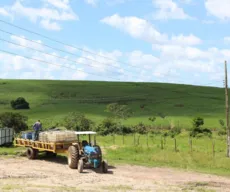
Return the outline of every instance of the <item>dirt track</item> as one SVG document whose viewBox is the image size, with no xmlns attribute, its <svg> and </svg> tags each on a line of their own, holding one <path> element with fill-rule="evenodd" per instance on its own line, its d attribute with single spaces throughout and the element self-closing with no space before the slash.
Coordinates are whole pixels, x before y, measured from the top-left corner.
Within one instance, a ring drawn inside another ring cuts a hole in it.
<svg viewBox="0 0 230 192">
<path fill-rule="evenodd" d="M 210 191 L 207 189 L 212 189 L 211 191 L 230 191 L 230 178 L 227 178 L 189 172 L 184 172 L 172 169 L 156 168 L 148 168 L 136 166 L 118 166 L 109 168 L 109 173 L 105 174 L 97 173 L 91 169 L 85 169 L 84 173 L 80 174 L 75 170 L 69 169 L 66 159 L 60 157 L 49 159 L 42 158 L 38 160 L 29 160 L 24 157 L 10 158 L 0 157 L 0 191 L 15 192 L 56 192 L 67 191 L 69 192 L 80 191 L 155 191 Z"/>
</svg>

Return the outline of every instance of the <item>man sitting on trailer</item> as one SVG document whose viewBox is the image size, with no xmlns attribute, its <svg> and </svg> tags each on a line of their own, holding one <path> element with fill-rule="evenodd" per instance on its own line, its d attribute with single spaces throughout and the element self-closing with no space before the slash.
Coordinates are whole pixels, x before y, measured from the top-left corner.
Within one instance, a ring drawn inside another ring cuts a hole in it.
<svg viewBox="0 0 230 192">
<path fill-rule="evenodd" d="M 35 131 L 35 136 L 34 140 L 38 140 L 39 132 L 40 131 L 42 130 L 42 125 L 39 119 L 33 126 L 33 128 Z"/>
</svg>

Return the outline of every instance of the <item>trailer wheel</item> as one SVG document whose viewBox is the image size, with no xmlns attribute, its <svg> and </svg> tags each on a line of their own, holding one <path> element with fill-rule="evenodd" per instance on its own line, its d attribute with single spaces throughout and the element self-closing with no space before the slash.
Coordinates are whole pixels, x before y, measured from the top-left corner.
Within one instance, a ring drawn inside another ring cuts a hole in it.
<svg viewBox="0 0 230 192">
<path fill-rule="evenodd" d="M 83 169 L 84 163 L 82 159 L 81 158 L 78 162 L 78 172 L 81 173 L 83 172 Z"/>
<path fill-rule="evenodd" d="M 26 154 L 29 160 L 30 159 L 35 159 L 36 158 L 38 154 L 38 150 L 32 148 L 28 148 L 26 152 Z"/>
<path fill-rule="evenodd" d="M 68 164 L 71 169 L 76 169 L 78 166 L 79 156 L 79 152 L 78 147 L 72 146 L 71 145 L 68 149 Z"/>
<path fill-rule="evenodd" d="M 103 173 L 107 173 L 108 171 L 108 164 L 106 160 L 103 160 L 102 163 L 102 171 Z"/>
</svg>

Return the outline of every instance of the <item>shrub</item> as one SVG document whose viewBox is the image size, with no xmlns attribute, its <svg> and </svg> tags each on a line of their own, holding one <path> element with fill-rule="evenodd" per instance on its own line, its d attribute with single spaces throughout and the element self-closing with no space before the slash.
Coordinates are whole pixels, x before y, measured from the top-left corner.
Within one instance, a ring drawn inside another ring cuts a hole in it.
<svg viewBox="0 0 230 192">
<path fill-rule="evenodd" d="M 206 136 L 211 137 L 212 135 L 212 131 L 209 129 L 205 128 L 201 129 L 203 128 L 195 128 L 190 132 L 190 136 L 193 137 L 199 137 Z"/>
<path fill-rule="evenodd" d="M 221 130 L 218 131 L 218 135 L 222 136 L 220 135 L 226 135 L 227 133 L 225 124 L 223 120 L 221 119 L 220 118 L 219 123 L 221 127 Z"/>
<path fill-rule="evenodd" d="M 78 131 L 89 131 L 93 129 L 94 122 L 89 119 L 85 117 L 85 115 L 75 112 L 71 112 L 73 113 L 69 113 L 69 115 L 67 115 L 64 119 L 63 124 L 62 122 L 63 126 L 64 126 L 68 129 Z"/>
<path fill-rule="evenodd" d="M 30 109 L 29 104 L 25 99 L 26 98 L 20 97 L 19 96 L 16 100 L 12 100 L 10 103 L 12 108 L 15 109 Z"/>
<path fill-rule="evenodd" d="M 194 120 L 192 122 L 193 128 L 200 128 L 200 125 L 201 127 L 204 123 L 204 119 L 200 117 L 196 117 L 192 119 Z"/>
<path fill-rule="evenodd" d="M 105 119 L 96 127 L 95 131 L 98 132 L 99 135 L 103 135 L 103 136 L 115 133 L 119 132 L 118 131 L 118 125 L 115 121 L 115 120 L 111 118 L 107 118 Z"/>
<path fill-rule="evenodd" d="M 149 131 L 149 127 L 148 127 L 141 122 L 135 126 L 134 127 L 134 131 L 137 133 L 141 134 L 145 134 Z"/>
<path fill-rule="evenodd" d="M 13 128 L 15 132 L 15 133 L 19 133 L 21 131 L 27 130 L 28 128 L 28 126 L 26 122 L 27 122 L 28 118 L 27 116 L 24 116 L 19 113 L 5 112 L 6 113 L 1 113 L 0 116 L 0 123 L 2 127 L 4 127 Z"/>
</svg>

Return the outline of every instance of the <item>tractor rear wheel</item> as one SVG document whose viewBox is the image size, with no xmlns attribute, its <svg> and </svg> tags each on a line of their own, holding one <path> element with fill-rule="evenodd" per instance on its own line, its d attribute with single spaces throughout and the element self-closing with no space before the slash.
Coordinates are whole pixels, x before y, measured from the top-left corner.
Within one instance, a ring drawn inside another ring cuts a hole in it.
<svg viewBox="0 0 230 192">
<path fill-rule="evenodd" d="M 81 158 L 78 162 L 78 172 L 81 173 L 83 172 L 83 169 L 84 163 L 82 159 Z"/>
<path fill-rule="evenodd" d="M 76 147 L 74 146 L 70 146 L 68 149 L 68 164 L 71 169 L 76 169 L 78 167 L 79 155 L 79 151 L 77 145 Z"/>
<path fill-rule="evenodd" d="M 31 148 L 27 148 L 26 154 L 29 160 L 30 159 L 36 159 L 38 154 L 38 150 L 36 149 Z"/>
<path fill-rule="evenodd" d="M 108 171 L 108 164 L 106 160 L 103 160 L 102 163 L 102 171 L 103 173 L 107 173 Z"/>
</svg>

